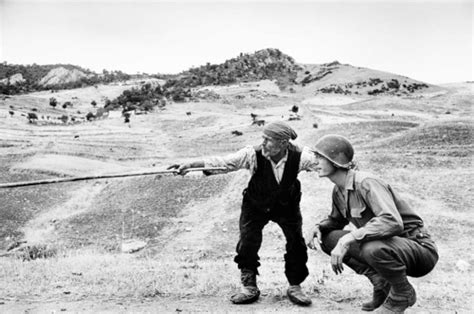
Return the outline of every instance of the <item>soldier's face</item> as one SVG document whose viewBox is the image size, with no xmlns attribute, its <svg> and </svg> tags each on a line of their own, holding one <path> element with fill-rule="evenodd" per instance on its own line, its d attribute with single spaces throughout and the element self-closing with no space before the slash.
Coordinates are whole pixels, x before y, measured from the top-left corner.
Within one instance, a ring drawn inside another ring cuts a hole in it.
<svg viewBox="0 0 474 314">
<path fill-rule="evenodd" d="M 262 150 L 262 154 L 266 157 L 271 157 L 275 156 L 279 154 L 284 150 L 286 149 L 286 141 L 280 140 L 275 139 L 266 135 L 263 135 Z"/>
<path fill-rule="evenodd" d="M 318 173 L 319 177 L 328 177 L 334 174 L 335 173 L 337 169 L 329 160 L 322 156 L 318 154 L 316 154 L 316 158 L 318 162 L 318 164 L 315 168 Z"/>
</svg>

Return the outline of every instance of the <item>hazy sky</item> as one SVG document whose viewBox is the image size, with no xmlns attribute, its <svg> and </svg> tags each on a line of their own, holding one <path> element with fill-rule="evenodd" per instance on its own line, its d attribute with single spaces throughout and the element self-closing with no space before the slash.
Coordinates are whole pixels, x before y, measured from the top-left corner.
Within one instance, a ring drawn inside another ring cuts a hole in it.
<svg viewBox="0 0 474 314">
<path fill-rule="evenodd" d="M 276 48 L 291 56 L 299 63 L 325 63 L 333 61 L 395 73 L 430 83 L 443 83 L 473 80 L 473 0 L 405 1 L 296 1 L 226 1 L 212 2 L 181 0 L 169 1 L 137 0 L 133 1 L 91 0 L 0 0 L 0 60 L 16 64 L 44 64 L 67 63 L 78 65 L 99 72 L 103 69 L 120 70 L 132 74 L 139 72 L 154 73 L 175 73 L 207 63 L 219 63 L 243 53 L 252 53 L 263 48 Z"/>
</svg>

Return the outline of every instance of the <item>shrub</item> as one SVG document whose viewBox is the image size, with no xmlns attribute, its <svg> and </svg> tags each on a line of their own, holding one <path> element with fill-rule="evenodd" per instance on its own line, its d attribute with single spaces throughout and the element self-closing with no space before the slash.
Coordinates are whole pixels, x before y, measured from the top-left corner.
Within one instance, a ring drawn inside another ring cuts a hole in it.
<svg viewBox="0 0 474 314">
<path fill-rule="evenodd" d="M 37 118 L 38 120 L 38 116 L 35 113 L 31 112 L 29 114 L 28 112 L 27 118 L 29 122 L 29 123 L 33 123 L 36 122 Z"/>
<path fill-rule="evenodd" d="M 54 108 L 56 107 L 57 103 L 57 102 L 56 98 L 53 97 L 49 99 L 49 105 L 53 107 Z"/>
<path fill-rule="evenodd" d="M 95 119 L 95 115 L 91 112 L 88 112 L 86 115 L 86 119 L 87 121 L 91 121 L 91 120 Z"/>
<path fill-rule="evenodd" d="M 57 255 L 57 250 L 54 248 L 49 247 L 45 245 L 33 245 L 31 246 L 27 246 L 21 249 L 20 252 L 19 257 L 24 261 L 29 261 L 34 260 L 40 258 L 46 258 L 53 257 Z"/>
</svg>

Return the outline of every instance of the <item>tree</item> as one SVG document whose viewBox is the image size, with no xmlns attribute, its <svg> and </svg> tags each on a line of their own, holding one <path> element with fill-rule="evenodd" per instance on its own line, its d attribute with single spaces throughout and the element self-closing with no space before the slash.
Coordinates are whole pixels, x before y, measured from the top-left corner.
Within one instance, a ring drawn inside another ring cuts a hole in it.
<svg viewBox="0 0 474 314">
<path fill-rule="evenodd" d="M 97 104 L 95 100 L 94 99 L 91 103 L 92 106 L 95 107 L 97 106 Z"/>
<path fill-rule="evenodd" d="M 33 123 L 37 121 L 38 117 L 35 113 L 31 112 L 27 114 L 27 116 L 29 123 Z"/>
<path fill-rule="evenodd" d="M 130 116 L 131 116 L 130 112 L 125 112 L 123 113 L 124 119 L 124 123 L 130 123 Z"/>
<path fill-rule="evenodd" d="M 54 108 L 55 108 L 57 104 L 57 100 L 53 97 L 49 99 L 49 105 L 53 107 Z"/>
<path fill-rule="evenodd" d="M 86 115 L 86 117 L 87 121 L 91 121 L 92 120 L 96 117 L 95 116 L 92 112 L 88 112 Z"/>
</svg>

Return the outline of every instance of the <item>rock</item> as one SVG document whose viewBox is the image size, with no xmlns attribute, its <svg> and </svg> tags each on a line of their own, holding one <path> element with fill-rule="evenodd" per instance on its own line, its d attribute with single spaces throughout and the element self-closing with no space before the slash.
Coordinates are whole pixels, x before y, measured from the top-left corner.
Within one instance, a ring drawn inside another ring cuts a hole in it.
<svg viewBox="0 0 474 314">
<path fill-rule="evenodd" d="M 53 69 L 45 76 L 40 80 L 39 84 L 45 86 L 49 85 L 64 84 L 72 82 L 76 82 L 83 78 L 87 78 L 89 76 L 82 72 L 76 69 L 70 70 L 63 67 L 59 67 Z"/>
<path fill-rule="evenodd" d="M 147 244 L 145 241 L 134 239 L 127 239 L 129 240 L 124 240 L 121 245 L 121 252 L 126 253 L 133 253 L 138 251 L 144 248 Z"/>
<path fill-rule="evenodd" d="M 25 241 L 14 241 L 12 242 L 8 245 L 6 250 L 9 251 L 10 251 L 21 246 L 23 244 L 27 242 Z"/>
<path fill-rule="evenodd" d="M 459 260 L 456 262 L 456 266 L 458 270 L 462 272 L 466 272 L 469 271 L 470 267 L 470 263 L 464 260 Z"/>
<path fill-rule="evenodd" d="M 0 80 L 0 83 L 5 84 L 10 84 L 12 85 L 17 83 L 21 83 L 25 82 L 25 79 L 23 77 L 21 73 L 17 73 L 7 78 Z"/>
</svg>

